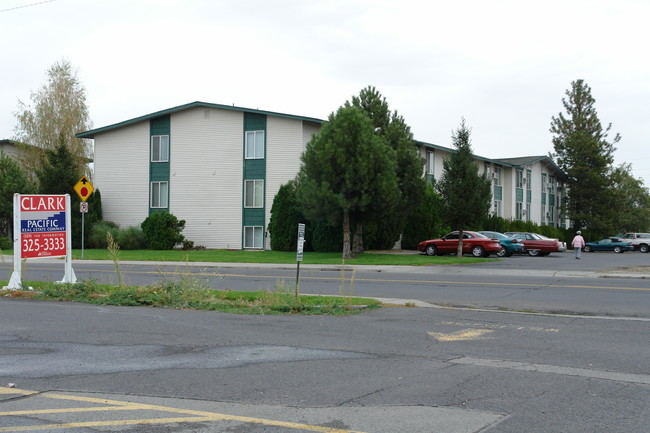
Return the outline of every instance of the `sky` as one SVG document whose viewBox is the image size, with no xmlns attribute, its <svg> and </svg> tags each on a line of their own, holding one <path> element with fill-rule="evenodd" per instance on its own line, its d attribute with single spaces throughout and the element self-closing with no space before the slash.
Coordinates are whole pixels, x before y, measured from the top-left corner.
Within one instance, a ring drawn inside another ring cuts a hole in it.
<svg viewBox="0 0 650 433">
<path fill-rule="evenodd" d="M 493 159 L 550 154 L 552 150 L 551 119 L 564 111 L 562 101 L 574 80 L 583 79 L 590 87 L 602 125 L 611 125 L 610 139 L 618 132 L 622 140 L 616 145 L 615 164 L 632 163 L 632 174 L 650 186 L 650 58 L 648 54 L 650 2 L 646 0 L 548 0 L 540 3 L 517 0 L 399 0 L 243 0 L 0 0 L 0 139 L 15 137 L 17 101 L 31 104 L 31 95 L 47 82 L 47 70 L 58 61 L 69 60 L 85 90 L 93 127 L 97 128 L 194 101 L 229 105 L 324 119 L 368 85 L 374 86 L 406 121 L 417 140 L 451 148 L 451 135 L 464 118 L 470 129 L 474 154 Z"/>
</svg>

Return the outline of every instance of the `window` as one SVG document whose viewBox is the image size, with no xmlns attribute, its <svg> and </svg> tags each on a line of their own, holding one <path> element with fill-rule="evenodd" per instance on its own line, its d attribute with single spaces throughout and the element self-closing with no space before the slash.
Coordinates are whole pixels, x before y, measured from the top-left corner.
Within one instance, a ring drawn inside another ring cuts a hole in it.
<svg viewBox="0 0 650 433">
<path fill-rule="evenodd" d="M 264 159 L 264 131 L 249 131 L 245 133 L 245 159 Z"/>
<path fill-rule="evenodd" d="M 495 200 L 494 203 L 493 212 L 494 216 L 501 217 L 502 215 L 502 202 L 499 200 Z"/>
<path fill-rule="evenodd" d="M 169 135 L 156 135 L 151 137 L 151 162 L 167 162 L 169 159 Z"/>
<path fill-rule="evenodd" d="M 523 178 L 524 180 L 523 174 L 523 170 L 521 169 L 517 169 L 516 172 L 516 187 L 519 188 L 523 188 Z"/>
<path fill-rule="evenodd" d="M 521 220 L 523 219 L 523 203 L 521 202 L 517 202 L 516 205 L 516 219 Z"/>
<path fill-rule="evenodd" d="M 501 167 L 497 166 L 495 166 L 494 169 L 493 178 L 496 186 L 501 186 Z"/>
<path fill-rule="evenodd" d="M 263 241 L 264 235 L 262 226 L 244 226 L 244 248 L 254 248 L 259 249 L 263 248 Z"/>
<path fill-rule="evenodd" d="M 532 188 L 531 186 L 532 180 L 532 172 L 531 170 L 527 170 L 526 173 L 526 188 L 529 192 Z"/>
<path fill-rule="evenodd" d="M 244 197 L 244 208 L 262 208 L 264 205 L 264 180 L 245 180 Z"/>
<path fill-rule="evenodd" d="M 151 201 L 150 208 L 168 208 L 168 182 L 151 182 Z"/>
<path fill-rule="evenodd" d="M 427 151 L 426 154 L 426 173 L 430 175 L 434 175 L 435 160 L 434 156 L 435 156 L 433 151 Z"/>
</svg>

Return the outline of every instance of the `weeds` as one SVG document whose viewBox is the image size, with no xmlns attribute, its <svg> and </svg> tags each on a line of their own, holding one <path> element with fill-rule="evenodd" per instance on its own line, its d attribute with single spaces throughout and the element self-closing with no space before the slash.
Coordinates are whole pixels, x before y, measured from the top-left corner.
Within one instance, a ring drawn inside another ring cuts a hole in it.
<svg viewBox="0 0 650 433">
<path fill-rule="evenodd" d="M 107 232 L 107 235 L 106 235 L 109 254 L 110 258 L 113 263 L 115 268 L 115 272 L 118 282 L 119 288 L 124 286 L 122 275 L 120 271 L 119 256 L 119 252 L 120 246 L 115 240 L 113 236 L 110 232 Z"/>
</svg>

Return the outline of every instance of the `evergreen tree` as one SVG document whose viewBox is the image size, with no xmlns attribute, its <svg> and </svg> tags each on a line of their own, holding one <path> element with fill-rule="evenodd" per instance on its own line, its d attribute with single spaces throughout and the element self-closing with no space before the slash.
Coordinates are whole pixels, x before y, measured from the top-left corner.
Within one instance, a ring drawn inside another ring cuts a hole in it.
<svg viewBox="0 0 650 433">
<path fill-rule="evenodd" d="M 13 240 L 13 198 L 15 193 L 28 194 L 33 192 L 33 188 L 27 174 L 17 161 L 0 151 L 0 235 L 6 234 L 11 243 Z"/>
<path fill-rule="evenodd" d="M 614 158 L 615 144 L 621 139 L 618 134 L 609 142 L 608 135 L 612 124 L 603 129 L 594 105 L 595 101 L 591 94 L 591 89 L 582 79 L 571 82 L 571 89 L 566 91 L 566 97 L 562 101 L 565 111 L 552 118 L 550 131 L 553 135 L 554 156 L 559 167 L 567 174 L 568 198 L 566 209 L 567 216 L 573 221 L 574 229 L 588 228 L 593 231 L 605 234 L 613 229 L 617 215 L 613 213 L 614 209 L 619 209 L 614 200 L 610 175 Z"/>
<path fill-rule="evenodd" d="M 367 210 L 380 201 L 392 202 L 400 195 L 395 172 L 394 152 L 382 137 L 375 134 L 373 124 L 369 117 L 359 108 L 347 103 L 329 116 L 321 129 L 311 140 L 301 158 L 303 163 L 297 177 L 298 181 L 298 199 L 306 216 L 312 220 L 319 220 L 331 225 L 341 224 L 343 233 L 343 259 L 351 258 L 350 237 L 350 215 L 364 215 Z"/>
<path fill-rule="evenodd" d="M 491 182 L 485 173 L 479 175 L 479 168 L 474 160 L 470 140 L 471 131 L 463 119 L 459 127 L 452 136 L 452 141 L 455 151 L 448 158 L 443 161 L 443 173 L 436 185 L 444 203 L 445 218 L 449 226 L 454 230 L 458 230 L 460 235 L 457 252 L 458 257 L 462 256 L 462 245 L 463 231 L 469 227 L 478 226 L 487 217 L 491 202 Z"/>
<path fill-rule="evenodd" d="M 77 194 L 74 190 L 74 186 L 83 175 L 76 161 L 62 136 L 58 145 L 53 149 L 49 149 L 45 151 L 45 159 L 40 168 L 36 173 L 39 186 L 37 191 L 41 194 L 69 194 L 71 199 L 71 222 L 72 226 L 71 230 L 72 244 L 73 248 L 81 248 L 81 241 L 82 217 L 79 211 L 79 207 L 80 200 Z M 86 224 L 84 215 L 84 234 L 86 238 L 90 232 L 90 224 Z"/>
<path fill-rule="evenodd" d="M 375 128 L 375 133 L 386 140 L 389 146 L 393 149 L 395 156 L 397 182 L 399 189 L 399 196 L 395 201 L 382 200 L 377 202 L 374 207 L 368 210 L 365 215 L 355 218 L 364 220 L 364 232 L 372 235 L 370 245 L 375 248 L 391 248 L 399 238 L 404 229 L 408 216 L 418 205 L 424 194 L 425 182 L 422 176 L 424 161 L 416 152 L 416 145 L 409 127 L 403 118 L 395 111 L 391 112 L 385 98 L 371 85 L 361 90 L 359 96 L 352 97 L 352 104 L 362 109 L 371 119 Z M 363 253 L 363 242 L 361 238 L 361 228 L 356 228 L 355 232 L 354 253 Z"/>
</svg>

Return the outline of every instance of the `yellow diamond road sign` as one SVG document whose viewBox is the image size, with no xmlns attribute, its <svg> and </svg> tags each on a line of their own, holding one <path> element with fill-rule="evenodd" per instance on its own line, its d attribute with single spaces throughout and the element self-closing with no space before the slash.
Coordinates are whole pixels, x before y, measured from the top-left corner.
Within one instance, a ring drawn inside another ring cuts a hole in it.
<svg viewBox="0 0 650 433">
<path fill-rule="evenodd" d="M 78 195 L 82 202 L 87 202 L 86 201 L 93 192 L 94 188 L 90 182 L 86 177 L 87 176 L 82 176 L 80 180 L 75 184 L 74 189 Z"/>
</svg>

